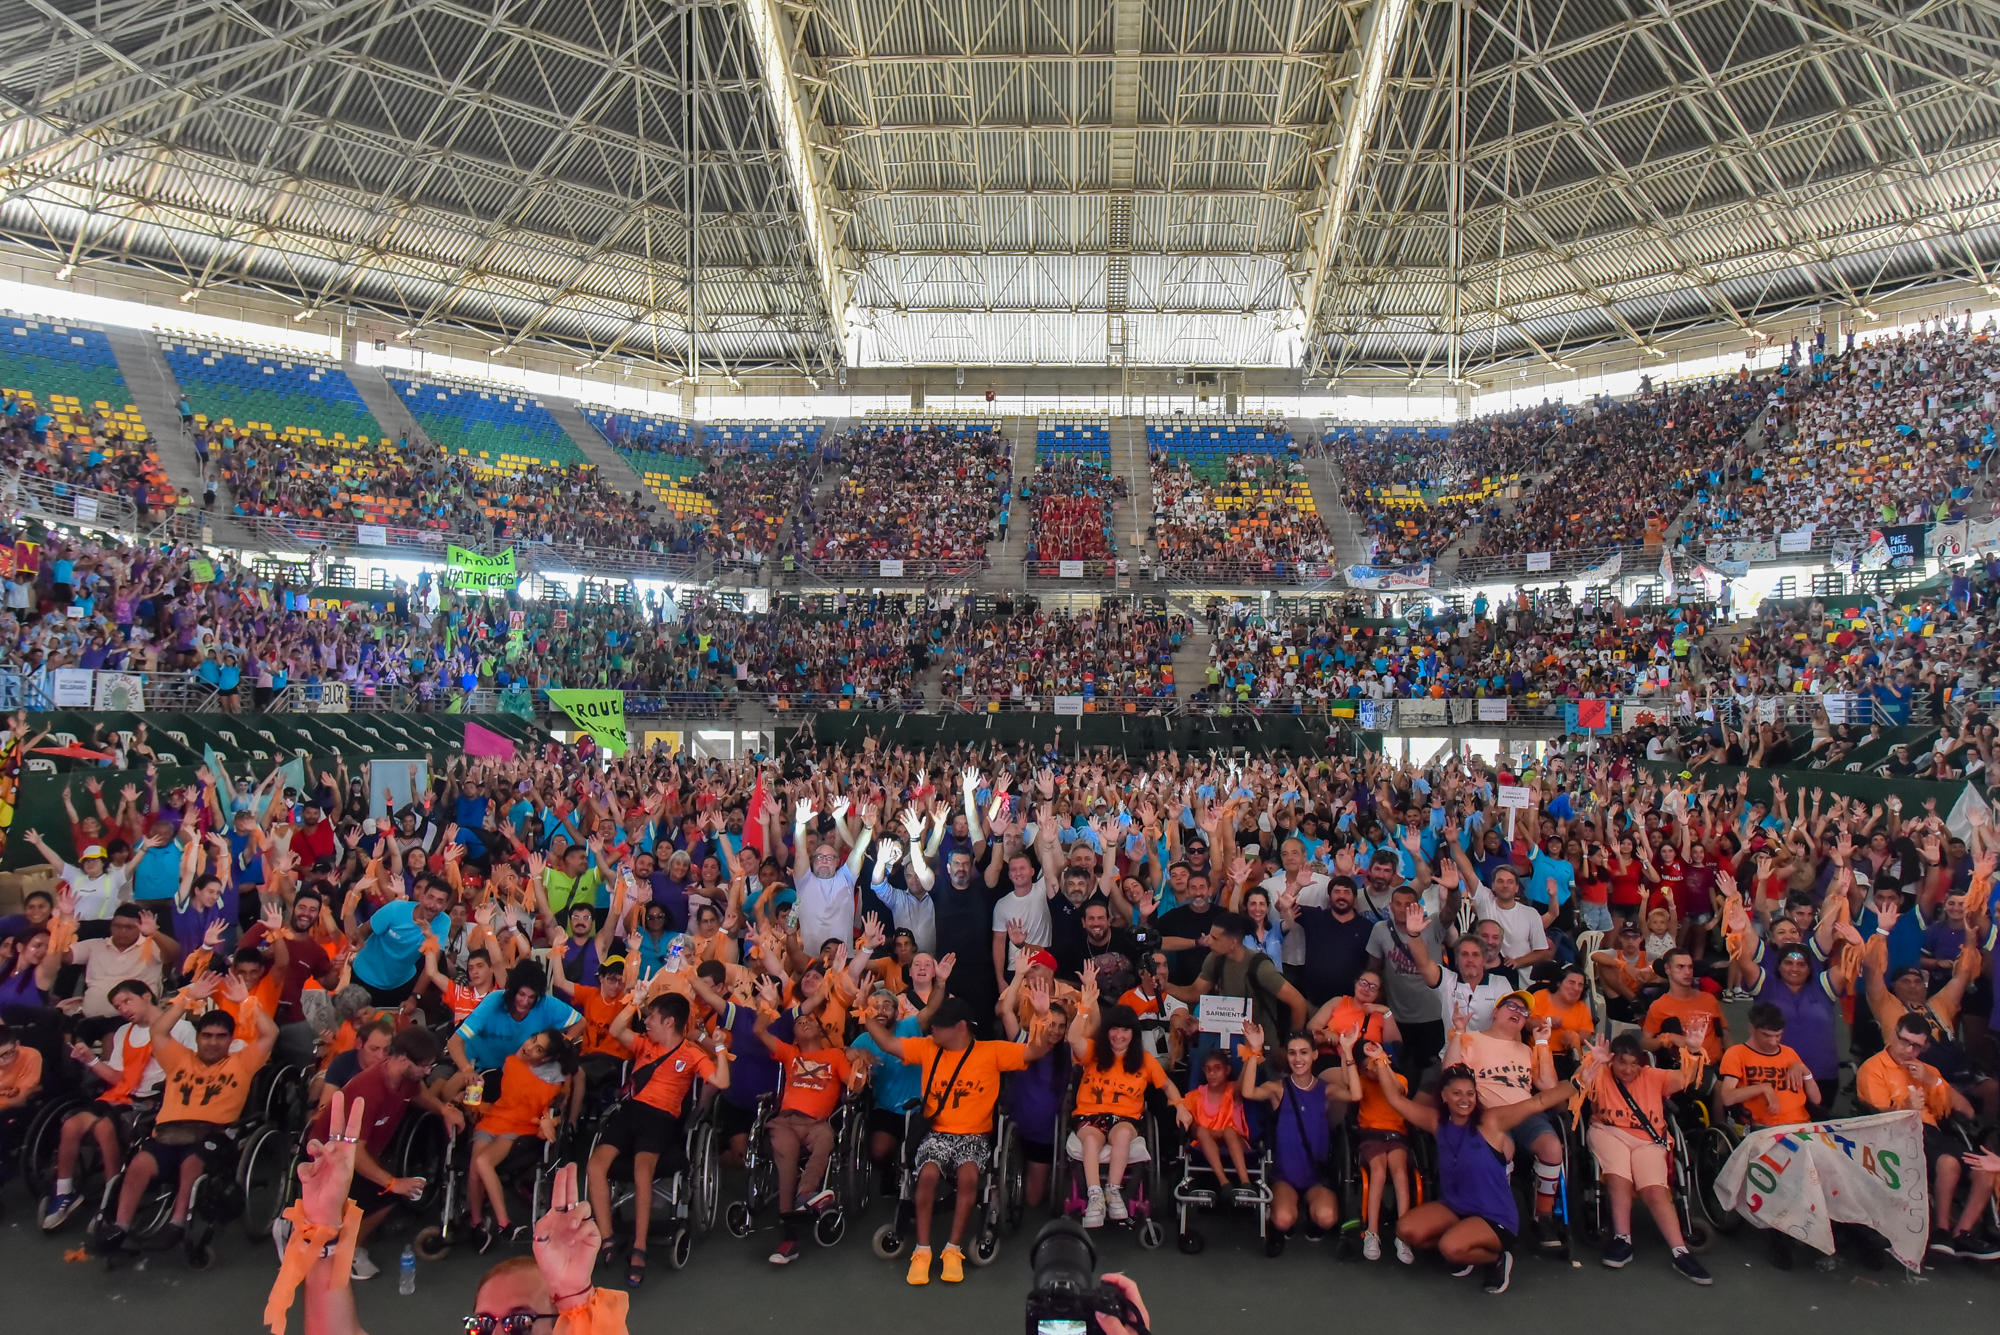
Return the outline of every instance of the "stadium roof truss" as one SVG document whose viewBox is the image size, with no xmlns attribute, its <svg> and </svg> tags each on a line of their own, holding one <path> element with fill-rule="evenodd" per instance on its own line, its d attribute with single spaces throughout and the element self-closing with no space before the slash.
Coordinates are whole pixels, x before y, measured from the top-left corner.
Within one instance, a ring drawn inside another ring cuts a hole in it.
<svg viewBox="0 0 2000 1335">
<path fill-rule="evenodd" d="M 842 363 L 1295 366 L 1313 376 L 1382 375 L 1444 383 L 1611 346 L 1645 349 L 1688 327 L 1739 329 L 1823 303 L 1864 310 L 1873 294 L 1947 277 L 1988 284 L 2000 259 L 2000 0 L 1694 0 L 723 0 L 701 5 L 632 0 L 103 0 L 4 0 L 0 19 L 0 235 L 67 261 L 133 264 L 203 288 L 248 284 L 317 310 L 355 306 L 405 325 L 478 331 L 500 348 L 556 344 L 589 361 L 631 356 L 705 374 L 783 370 L 824 375 Z"/>
</svg>

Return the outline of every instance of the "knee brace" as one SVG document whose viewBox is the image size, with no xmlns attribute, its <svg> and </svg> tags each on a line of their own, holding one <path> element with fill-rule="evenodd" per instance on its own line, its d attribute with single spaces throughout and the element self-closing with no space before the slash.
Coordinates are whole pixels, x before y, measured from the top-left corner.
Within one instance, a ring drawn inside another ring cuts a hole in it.
<svg viewBox="0 0 2000 1335">
<path fill-rule="evenodd" d="M 1558 1164 L 1546 1164 L 1537 1159 L 1535 1163 L 1535 1170 L 1538 1194 L 1552 1196 L 1558 1193 L 1562 1177 L 1562 1166 Z"/>
</svg>

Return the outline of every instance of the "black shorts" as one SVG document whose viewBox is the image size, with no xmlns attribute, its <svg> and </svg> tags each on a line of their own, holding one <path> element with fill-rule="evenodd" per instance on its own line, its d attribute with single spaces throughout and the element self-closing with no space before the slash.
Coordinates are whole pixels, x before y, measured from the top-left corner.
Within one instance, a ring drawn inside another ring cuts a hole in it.
<svg viewBox="0 0 2000 1335">
<path fill-rule="evenodd" d="M 614 1147 L 621 1155 L 652 1154 L 676 1168 L 685 1160 L 685 1132 L 681 1118 L 649 1104 L 628 1098 L 606 1120 L 600 1134 L 600 1144 Z"/>
<path fill-rule="evenodd" d="M 1039 1164 L 1052 1164 L 1054 1159 L 1054 1147 L 1052 1143 L 1032 1140 L 1022 1136 L 1018 1142 L 1025 1162 Z"/>
<path fill-rule="evenodd" d="M 411 979 L 402 984 L 391 987 L 378 987 L 357 978 L 353 980 L 365 987 L 370 994 L 371 1004 L 379 1008 L 398 1008 L 416 989 L 418 978 L 414 974 Z"/>
<path fill-rule="evenodd" d="M 165 1144 L 158 1139 L 158 1129 L 140 1148 L 139 1152 L 151 1155 L 157 1167 L 159 1180 L 176 1181 L 183 1164 L 189 1158 L 199 1159 L 204 1173 L 213 1172 L 230 1151 L 231 1146 L 223 1128 L 209 1127 L 200 1137 L 186 1144 Z"/>
<path fill-rule="evenodd" d="M 397 1203 L 408 1203 L 408 1198 L 396 1195 L 357 1174 L 350 1187 L 350 1198 L 365 1216 L 390 1208 Z"/>
<path fill-rule="evenodd" d="M 868 1130 L 872 1133 L 885 1134 L 893 1137 L 900 1142 L 907 1130 L 907 1113 L 873 1106 L 868 1115 Z"/>
<path fill-rule="evenodd" d="M 1946 1135 L 1939 1127 L 1924 1123 L 1923 1144 L 1927 1161 L 1934 1165 L 1942 1158 L 1961 1159 L 1967 1148 L 1955 1137 Z"/>
<path fill-rule="evenodd" d="M 716 1099 L 717 1131 L 726 1140 L 738 1135 L 748 1135 L 753 1128 L 755 1119 L 754 1111 L 743 1109 L 725 1096 Z"/>
<path fill-rule="evenodd" d="M 121 1142 L 129 1136 L 135 1122 L 135 1110 L 130 1104 L 112 1104 L 101 1100 L 92 1102 L 72 1111 L 64 1120 L 82 1114 L 89 1114 L 99 1119 L 111 1121 L 117 1127 Z"/>
</svg>

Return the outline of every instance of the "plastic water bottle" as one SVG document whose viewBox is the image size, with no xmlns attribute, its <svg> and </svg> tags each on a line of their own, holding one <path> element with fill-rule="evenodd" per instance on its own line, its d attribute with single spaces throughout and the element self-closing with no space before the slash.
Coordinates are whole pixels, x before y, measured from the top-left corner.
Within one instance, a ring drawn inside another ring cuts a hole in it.
<svg viewBox="0 0 2000 1335">
<path fill-rule="evenodd" d="M 677 936 L 670 945 L 664 965 L 664 970 L 669 973 L 679 973 L 684 967 L 686 948 L 684 936 Z"/>
<path fill-rule="evenodd" d="M 400 1254 L 398 1293 L 405 1296 L 414 1294 L 416 1287 L 416 1256 L 412 1245 L 406 1245 Z"/>
</svg>

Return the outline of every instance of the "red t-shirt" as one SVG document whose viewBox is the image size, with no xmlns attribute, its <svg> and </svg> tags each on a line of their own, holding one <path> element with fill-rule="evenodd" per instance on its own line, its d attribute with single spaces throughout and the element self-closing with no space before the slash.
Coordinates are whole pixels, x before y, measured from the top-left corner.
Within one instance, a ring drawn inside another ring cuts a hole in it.
<svg viewBox="0 0 2000 1335">
<path fill-rule="evenodd" d="M 386 1166 L 386 1156 L 409 1104 L 422 1089 L 422 1081 L 414 1078 L 402 1085 L 393 1084 L 388 1077 L 388 1062 L 384 1061 L 354 1077 L 341 1088 L 349 1109 L 357 1097 L 365 1101 L 362 1140 L 372 1157 Z M 314 1119 L 311 1137 L 325 1140 L 329 1130 L 330 1108 L 322 1108 Z"/>
</svg>

